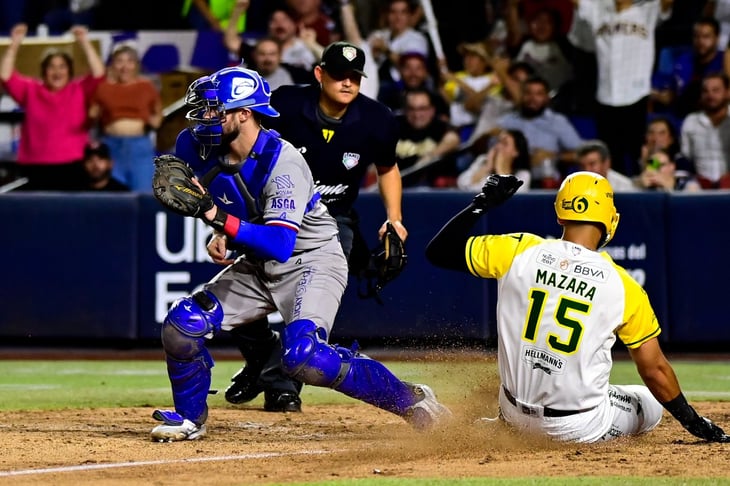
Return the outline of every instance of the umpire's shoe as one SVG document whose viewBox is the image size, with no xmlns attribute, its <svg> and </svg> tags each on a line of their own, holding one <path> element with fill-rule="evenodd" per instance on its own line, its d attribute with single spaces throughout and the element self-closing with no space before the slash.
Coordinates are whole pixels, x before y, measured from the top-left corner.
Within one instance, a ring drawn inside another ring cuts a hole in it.
<svg viewBox="0 0 730 486">
<path fill-rule="evenodd" d="M 235 404 L 239 404 L 248 402 L 256 398 L 264 390 L 258 383 L 259 371 L 251 371 L 250 366 L 245 366 L 238 371 L 231 379 L 232 383 L 225 391 L 225 399 L 229 402 Z"/>
<path fill-rule="evenodd" d="M 275 412 L 301 412 L 302 401 L 297 393 L 289 390 L 283 390 L 271 389 L 264 392 L 265 399 L 264 406 L 264 411 Z"/>
</svg>

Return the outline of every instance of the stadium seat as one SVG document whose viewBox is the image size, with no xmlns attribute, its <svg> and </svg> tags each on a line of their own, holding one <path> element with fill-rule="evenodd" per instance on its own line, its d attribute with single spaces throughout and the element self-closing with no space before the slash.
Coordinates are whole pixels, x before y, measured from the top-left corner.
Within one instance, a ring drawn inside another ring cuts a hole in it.
<svg viewBox="0 0 730 486">
<path fill-rule="evenodd" d="M 173 44 L 152 44 L 144 54 L 141 59 L 142 71 L 149 73 L 162 73 L 172 71 L 179 67 L 180 63 L 180 55 L 177 46 Z"/>
<path fill-rule="evenodd" d="M 191 58 L 190 65 L 193 67 L 205 70 L 216 71 L 229 65 L 228 59 L 228 52 L 223 43 L 222 33 L 213 31 L 198 31 L 198 33 Z"/>
</svg>

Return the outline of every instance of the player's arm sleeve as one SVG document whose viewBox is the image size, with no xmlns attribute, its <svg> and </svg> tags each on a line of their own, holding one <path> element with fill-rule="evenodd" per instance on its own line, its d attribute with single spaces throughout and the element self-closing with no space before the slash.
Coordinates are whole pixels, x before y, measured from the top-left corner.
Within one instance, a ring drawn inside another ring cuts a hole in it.
<svg viewBox="0 0 730 486">
<path fill-rule="evenodd" d="M 224 233 L 233 239 L 235 243 L 241 244 L 255 251 L 258 256 L 284 263 L 293 253 L 297 235 L 307 208 L 311 201 L 313 192 L 309 170 L 300 154 L 290 146 L 285 146 L 279 160 L 272 171 L 263 190 L 263 225 L 248 223 L 228 215 L 224 228 Z"/>
<path fill-rule="evenodd" d="M 509 271 L 516 256 L 529 248 L 542 242 L 541 238 L 528 233 L 509 233 L 511 234 L 474 236 L 468 239 L 465 250 L 465 259 L 468 270 L 472 275 L 483 278 L 493 278 L 498 279 L 502 277 Z"/>
<path fill-rule="evenodd" d="M 625 300 L 626 306 L 624 311 L 623 324 L 618 330 L 617 334 L 619 338 L 628 348 L 633 349 L 637 348 L 647 341 L 658 336 L 661 332 L 657 317 L 650 303 L 648 296 L 643 288 L 627 273 L 622 268 L 619 272 L 624 284 L 625 292 Z"/>
<path fill-rule="evenodd" d="M 474 211 L 474 206 L 470 204 L 447 222 L 430 241 L 426 248 L 426 258 L 432 264 L 446 269 L 469 272 L 465 256 L 465 250 L 470 231 L 482 213 Z"/>
</svg>

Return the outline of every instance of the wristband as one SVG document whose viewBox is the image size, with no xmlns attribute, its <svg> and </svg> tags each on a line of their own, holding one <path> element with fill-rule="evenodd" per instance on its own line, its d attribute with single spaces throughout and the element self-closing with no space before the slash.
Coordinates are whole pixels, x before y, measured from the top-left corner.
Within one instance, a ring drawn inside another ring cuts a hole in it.
<svg viewBox="0 0 730 486">
<path fill-rule="evenodd" d="M 678 396 L 670 401 L 661 403 L 662 406 L 678 421 L 685 427 L 700 420 L 700 416 L 692 406 L 687 401 L 684 395 L 680 392 Z"/>
<path fill-rule="evenodd" d="M 233 216 L 218 208 L 215 217 L 211 220 L 206 220 L 207 223 L 217 231 L 226 235 L 232 238 L 236 237 L 240 224 L 240 220 Z"/>
</svg>

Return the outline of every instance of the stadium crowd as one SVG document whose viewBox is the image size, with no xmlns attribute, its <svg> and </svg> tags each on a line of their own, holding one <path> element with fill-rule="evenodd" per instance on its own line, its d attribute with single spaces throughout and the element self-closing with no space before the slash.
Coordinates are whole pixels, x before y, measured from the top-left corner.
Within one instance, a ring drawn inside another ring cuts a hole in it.
<svg viewBox="0 0 730 486">
<path fill-rule="evenodd" d="M 528 182 L 522 190 L 556 188 L 564 177 L 581 168 L 606 174 L 618 190 L 688 191 L 730 188 L 729 56 L 726 49 L 730 20 L 730 0 L 464 0 L 460 2 L 405 0 L 198 0 L 164 2 L 163 14 L 153 14 L 139 1 L 73 0 L 69 1 L 5 0 L 0 1 L 0 33 L 10 39 L 0 59 L 1 94 L 25 112 L 17 161 L 19 173 L 41 178 L 42 185 L 26 184 L 25 189 L 83 189 L 84 183 L 65 180 L 54 186 L 61 163 L 74 169 L 62 171 L 63 177 L 83 177 L 84 147 L 100 141 L 110 148 L 115 177 L 135 191 L 143 191 L 151 169 L 150 146 L 162 121 L 159 81 L 140 64 L 141 54 L 128 44 L 114 46 L 105 56 L 105 73 L 90 72 L 83 81 L 75 78 L 71 61 L 53 52 L 42 62 L 39 80 L 20 74 L 15 65 L 17 50 L 25 36 L 74 32 L 83 48 L 87 30 L 157 30 L 192 29 L 213 33 L 228 54 L 228 65 L 243 62 L 268 80 L 273 90 L 282 85 L 315 83 L 312 73 L 328 43 L 344 39 L 364 49 L 367 59 L 361 93 L 387 105 L 398 116 L 400 133 L 396 152 L 405 187 L 473 189 L 490 174 L 512 171 Z M 68 96 L 52 108 L 87 114 L 74 128 L 74 140 L 59 160 L 43 153 L 43 145 L 62 136 L 36 120 L 48 107 L 37 106 L 36 101 L 75 88 L 72 108 Z M 90 66 L 96 66 L 95 55 L 84 50 Z"/>
</svg>

